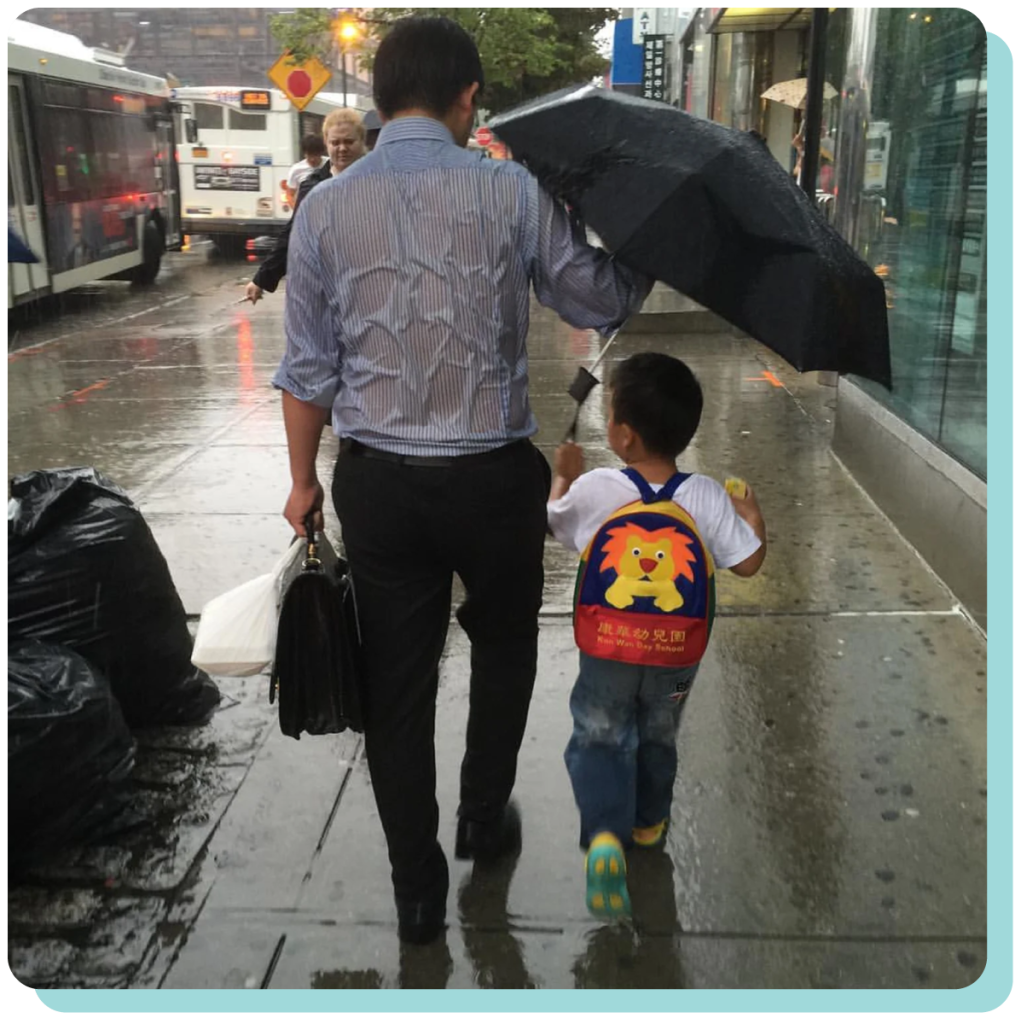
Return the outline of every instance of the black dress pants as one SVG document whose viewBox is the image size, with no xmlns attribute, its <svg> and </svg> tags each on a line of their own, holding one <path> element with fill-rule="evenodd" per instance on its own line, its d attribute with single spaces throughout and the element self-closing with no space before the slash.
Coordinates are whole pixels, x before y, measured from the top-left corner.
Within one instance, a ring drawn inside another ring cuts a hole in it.
<svg viewBox="0 0 1021 1024">
<path fill-rule="evenodd" d="M 365 746 L 373 790 L 387 841 L 397 899 L 425 899 L 433 887 L 446 886 L 446 865 L 438 841 L 434 732 L 439 666 L 449 623 L 453 572 L 459 575 L 468 594 L 457 616 L 471 643 L 470 707 L 465 750 L 461 771 L 459 815 L 484 822 L 500 815 L 512 791 L 536 671 L 538 614 L 541 605 L 549 471 L 545 459 L 530 442 L 518 442 L 481 457 L 455 458 L 449 466 L 400 464 L 375 458 L 344 441 L 336 465 L 332 491 L 354 584 L 363 644 L 365 695 Z"/>
</svg>

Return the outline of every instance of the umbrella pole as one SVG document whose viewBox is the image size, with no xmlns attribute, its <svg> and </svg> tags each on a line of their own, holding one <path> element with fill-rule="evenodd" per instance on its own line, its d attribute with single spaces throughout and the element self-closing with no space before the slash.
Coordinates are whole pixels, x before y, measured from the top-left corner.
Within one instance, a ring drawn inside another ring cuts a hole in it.
<svg viewBox="0 0 1021 1024">
<path fill-rule="evenodd" d="M 615 340 L 621 329 L 617 327 L 612 333 L 593 364 L 589 368 L 589 373 L 594 373 L 595 369 L 598 367 L 605 357 L 609 349 Z"/>
</svg>

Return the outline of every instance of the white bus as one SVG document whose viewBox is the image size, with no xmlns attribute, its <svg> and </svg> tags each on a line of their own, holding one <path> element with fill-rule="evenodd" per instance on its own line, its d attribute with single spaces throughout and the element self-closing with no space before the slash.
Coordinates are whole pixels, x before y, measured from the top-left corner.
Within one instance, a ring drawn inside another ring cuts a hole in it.
<svg viewBox="0 0 1021 1024">
<path fill-rule="evenodd" d="M 323 121 L 331 110 L 344 107 L 343 96 L 320 93 L 299 112 L 279 89 L 224 87 L 181 87 L 172 91 L 178 123 L 178 155 L 181 178 L 184 233 L 208 235 L 222 250 L 237 251 L 253 236 L 275 234 L 290 218 L 292 211 L 283 187 L 291 166 L 302 158 L 299 141 L 307 134 L 321 134 Z"/>
<path fill-rule="evenodd" d="M 172 112 L 166 81 L 129 70 L 118 55 L 85 46 L 78 38 L 24 21 L 12 21 L 8 31 L 8 187 L 9 225 L 26 243 L 40 262 L 32 264 L 8 264 L 8 306 L 110 276 L 149 284 L 158 274 L 163 251 L 180 248 L 182 239 Z"/>
</svg>

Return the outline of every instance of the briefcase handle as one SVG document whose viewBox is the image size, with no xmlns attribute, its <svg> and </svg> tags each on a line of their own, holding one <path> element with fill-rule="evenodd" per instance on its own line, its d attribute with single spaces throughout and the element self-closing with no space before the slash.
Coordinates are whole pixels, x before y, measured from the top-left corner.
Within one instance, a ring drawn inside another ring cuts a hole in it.
<svg viewBox="0 0 1021 1024">
<path fill-rule="evenodd" d="M 317 554 L 317 546 L 315 538 L 314 519 L 314 513 L 309 513 L 304 522 L 306 533 L 306 542 L 307 546 L 306 557 L 303 568 L 317 568 L 321 566 L 321 562 Z"/>
</svg>

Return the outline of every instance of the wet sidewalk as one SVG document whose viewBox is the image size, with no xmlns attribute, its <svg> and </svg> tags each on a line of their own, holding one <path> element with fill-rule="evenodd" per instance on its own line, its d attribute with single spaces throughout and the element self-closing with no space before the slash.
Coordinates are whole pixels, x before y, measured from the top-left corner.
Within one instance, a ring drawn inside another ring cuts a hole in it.
<svg viewBox="0 0 1021 1024">
<path fill-rule="evenodd" d="M 635 917 L 631 925 L 607 926 L 587 917 L 575 809 L 561 755 L 571 727 L 567 701 L 576 663 L 569 613 L 575 561 L 549 541 L 539 673 L 515 790 L 525 825 L 521 858 L 485 871 L 452 860 L 458 770 L 467 713 L 468 650 L 462 632 L 452 623 L 440 684 L 437 736 L 441 840 L 452 864 L 447 933 L 433 948 L 400 950 L 381 832 L 357 735 L 286 740 L 275 725 L 264 678 L 221 681 L 226 699 L 208 727 L 145 733 L 133 784 L 140 826 L 99 846 L 80 847 L 38 868 L 10 896 L 11 965 L 26 984 L 184 988 L 296 988 L 454 987 L 956 988 L 979 977 L 985 963 L 985 642 L 948 593 L 835 460 L 829 448 L 835 392 L 795 373 L 763 347 L 713 326 L 710 332 L 622 334 L 610 361 L 647 348 L 669 352 L 689 362 L 706 391 L 705 419 L 682 468 L 750 480 L 766 515 L 771 545 L 764 569 L 752 581 L 722 575 L 715 636 L 686 710 L 671 829 L 664 852 L 635 854 L 629 866 Z M 267 386 L 282 347 L 282 294 L 239 312 L 235 281 L 185 303 L 56 341 L 9 359 L 9 470 L 91 463 L 133 493 L 151 525 L 190 613 L 221 591 L 267 570 L 289 538 L 280 511 L 289 486 L 278 395 Z M 536 308 L 530 342 L 533 403 L 542 428 L 537 441 L 550 456 L 572 413 L 565 391 L 577 365 L 594 359 L 600 340 Z M 614 464 L 603 440 L 605 394 L 599 388 L 583 410 L 578 434 L 591 466 Z M 328 480 L 335 443 L 324 437 L 321 475 Z"/>
</svg>

